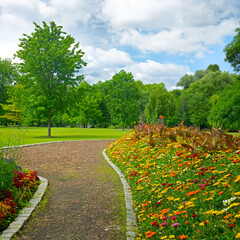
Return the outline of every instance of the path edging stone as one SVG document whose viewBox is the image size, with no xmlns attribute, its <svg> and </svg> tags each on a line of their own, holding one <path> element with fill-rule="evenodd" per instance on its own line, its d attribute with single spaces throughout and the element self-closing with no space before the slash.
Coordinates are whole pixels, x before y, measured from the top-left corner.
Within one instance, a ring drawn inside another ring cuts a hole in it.
<svg viewBox="0 0 240 240">
<path fill-rule="evenodd" d="M 134 240 L 136 236 L 137 230 L 138 232 L 136 217 L 133 207 L 132 193 L 131 192 L 130 187 L 123 174 L 120 170 L 115 164 L 111 162 L 107 155 L 105 151 L 106 149 L 103 152 L 103 156 L 104 156 L 106 160 L 110 165 L 117 173 L 122 183 L 124 192 L 126 205 L 127 213 L 127 217 L 126 221 L 127 221 L 126 225 L 127 225 L 126 239 L 129 240 Z"/>
<path fill-rule="evenodd" d="M 29 201 L 29 203 L 26 207 L 21 210 L 21 212 L 14 220 L 9 226 L 8 228 L 4 230 L 0 236 L 0 239 L 3 240 L 8 240 L 16 234 L 22 227 L 25 221 L 30 217 L 32 213 L 39 203 L 44 195 L 46 191 L 46 189 L 48 185 L 48 180 L 42 177 L 38 176 L 40 180 L 40 185 L 39 185 L 37 190 L 34 194 L 33 198 Z"/>
</svg>

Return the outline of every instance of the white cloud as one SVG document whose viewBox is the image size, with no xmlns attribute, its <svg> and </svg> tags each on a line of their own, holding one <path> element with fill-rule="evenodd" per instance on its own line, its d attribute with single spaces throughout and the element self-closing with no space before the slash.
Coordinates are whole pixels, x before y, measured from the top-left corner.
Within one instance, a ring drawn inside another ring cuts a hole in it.
<svg viewBox="0 0 240 240">
<path fill-rule="evenodd" d="M 236 15 L 238 11 L 235 5 L 238 1 L 234 0 L 230 3 L 225 0 L 200 0 L 202 1 L 194 0 L 120 0 L 105 0 L 103 5 L 102 14 L 110 23 L 113 29 L 122 30 L 130 28 L 137 28 L 146 30 L 150 30 L 169 29 L 179 27 L 195 27 L 212 25 L 217 23 L 220 19 L 225 18 L 232 14 Z"/>
<path fill-rule="evenodd" d="M 14 42 L 10 42 L 3 44 L 0 41 L 0 54 L 1 52 L 0 58 L 13 58 L 13 56 L 16 52 L 18 49 L 18 44 L 17 44 Z"/>
<path fill-rule="evenodd" d="M 194 27 L 182 29 L 180 28 L 174 28 L 170 30 L 164 30 L 157 33 L 149 33 L 145 34 L 133 29 L 124 31 L 121 35 L 120 44 L 125 45 L 129 45 L 134 46 L 138 48 L 143 51 L 162 52 L 166 52 L 171 54 L 182 53 L 202 52 L 207 51 L 208 47 L 215 44 L 221 44 L 225 36 L 232 35 L 237 25 L 237 21 L 231 19 L 229 20 L 223 20 L 220 24 L 216 25 L 210 25 L 207 27 Z"/>
<path fill-rule="evenodd" d="M 142 51 L 161 52 L 166 52 L 172 54 L 181 53 L 194 53 L 207 51 L 209 46 L 222 43 L 224 36 L 234 35 L 234 30 L 238 25 L 238 18 L 237 16 L 239 8 L 235 7 L 238 1 L 232 0 L 230 5 L 223 0 L 203 0 L 201 1 L 193 0 L 122 0 L 105 0 L 103 7 L 103 16 L 108 20 L 113 32 L 119 36 L 119 41 L 121 45 L 127 45 L 136 47 Z"/>
<path fill-rule="evenodd" d="M 145 61 L 147 62 L 142 62 L 133 64 L 126 67 L 126 71 L 132 72 L 135 78 L 135 80 L 140 80 L 144 83 L 158 83 L 163 82 L 169 90 L 172 86 L 176 86 L 176 84 L 182 76 L 190 71 L 189 67 L 181 65 L 178 65 L 170 63 L 164 63 L 164 64 L 150 60 Z"/>
<path fill-rule="evenodd" d="M 131 58 L 126 52 L 122 51 L 119 50 L 115 48 L 111 48 L 107 50 L 91 47 L 93 46 L 86 46 L 88 47 L 83 47 L 83 51 L 85 52 L 84 60 L 89 64 L 83 70 L 86 76 L 86 80 L 91 83 L 97 83 L 95 82 L 111 79 L 114 74 L 118 72 L 120 68 L 124 67 L 129 64 L 133 62 Z"/>
<path fill-rule="evenodd" d="M 128 64 L 132 63 L 131 57 L 125 52 L 119 50 L 115 48 L 111 48 L 107 50 L 99 49 L 101 48 L 96 48 L 89 46 L 87 47 L 83 48 L 83 49 L 85 53 L 85 57 L 84 57 L 88 63 L 88 68 L 104 67 L 108 68 L 109 67 L 113 67 L 124 66 Z"/>
</svg>

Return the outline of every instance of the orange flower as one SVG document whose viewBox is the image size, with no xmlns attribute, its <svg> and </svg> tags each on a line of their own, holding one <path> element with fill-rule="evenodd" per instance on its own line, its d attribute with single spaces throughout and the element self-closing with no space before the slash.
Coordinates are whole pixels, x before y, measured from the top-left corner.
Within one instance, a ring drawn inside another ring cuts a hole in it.
<svg viewBox="0 0 240 240">
<path fill-rule="evenodd" d="M 217 193 L 220 195 L 224 193 L 222 190 L 221 192 Z"/>
<path fill-rule="evenodd" d="M 188 238 L 188 236 L 183 234 L 183 235 L 178 236 L 179 239 L 184 239 Z"/>
<path fill-rule="evenodd" d="M 156 234 L 156 232 L 147 231 L 145 234 L 145 238 L 150 238 Z"/>
<path fill-rule="evenodd" d="M 163 116 L 161 115 L 159 116 L 162 121 L 163 117 Z"/>
<path fill-rule="evenodd" d="M 188 197 L 192 196 L 192 195 L 196 194 L 201 190 L 198 190 L 194 191 L 187 193 Z"/>
</svg>

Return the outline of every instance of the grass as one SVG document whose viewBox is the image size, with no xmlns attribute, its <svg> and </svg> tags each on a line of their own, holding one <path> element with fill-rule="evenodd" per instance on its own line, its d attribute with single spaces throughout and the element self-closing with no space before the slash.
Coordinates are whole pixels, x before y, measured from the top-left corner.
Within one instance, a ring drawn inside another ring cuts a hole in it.
<svg viewBox="0 0 240 240">
<path fill-rule="evenodd" d="M 2 143 L 2 145 L 9 146 L 17 144 L 18 145 L 30 144 L 47 142 L 60 141 L 79 140 L 102 139 L 117 139 L 132 131 L 128 129 L 123 131 L 120 129 L 116 129 L 94 128 L 52 128 L 52 137 L 47 137 L 47 127 L 30 127 L 22 129 L 18 129 L 14 127 L 12 128 L 0 127 L 0 136 L 6 139 L 9 139 L 9 136 L 13 136 L 17 140 L 13 142 Z"/>
</svg>

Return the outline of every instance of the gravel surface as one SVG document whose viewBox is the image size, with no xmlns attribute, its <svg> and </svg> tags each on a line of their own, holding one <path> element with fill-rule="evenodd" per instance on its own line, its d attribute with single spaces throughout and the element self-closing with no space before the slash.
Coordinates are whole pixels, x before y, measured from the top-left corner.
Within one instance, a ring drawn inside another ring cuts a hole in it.
<svg viewBox="0 0 240 240">
<path fill-rule="evenodd" d="M 103 158 L 102 151 L 112 140 L 90 140 L 86 141 L 79 141 L 47 144 L 28 147 L 24 147 L 22 151 L 22 156 L 21 165 L 29 169 L 38 171 L 40 176 L 48 179 L 49 183 L 49 188 L 42 202 L 33 215 L 20 232 L 14 239 L 45 240 L 45 239 L 58 240 L 73 240 L 78 239 L 85 240 L 96 240 L 94 239 L 106 240 L 110 239 L 117 240 L 125 239 L 125 235 L 126 231 L 124 226 L 126 221 L 124 196 L 121 182 L 115 172 Z"/>
</svg>

